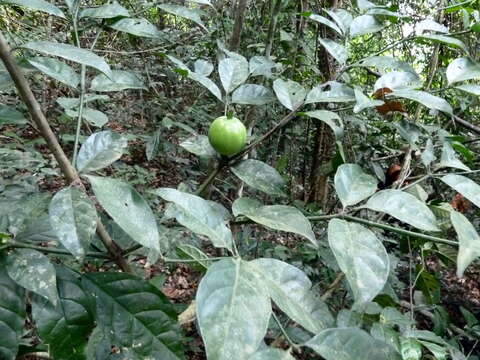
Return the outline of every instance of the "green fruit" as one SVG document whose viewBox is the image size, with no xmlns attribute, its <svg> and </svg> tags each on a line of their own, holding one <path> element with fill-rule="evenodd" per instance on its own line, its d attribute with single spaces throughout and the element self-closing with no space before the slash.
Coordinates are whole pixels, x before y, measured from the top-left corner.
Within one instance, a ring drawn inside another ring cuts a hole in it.
<svg viewBox="0 0 480 360">
<path fill-rule="evenodd" d="M 229 118 L 226 116 L 220 116 L 211 123 L 208 136 L 210 143 L 215 150 L 219 153 L 226 156 L 231 156 L 238 153 L 244 148 L 246 141 L 246 128 L 240 120 L 234 117 Z"/>
</svg>

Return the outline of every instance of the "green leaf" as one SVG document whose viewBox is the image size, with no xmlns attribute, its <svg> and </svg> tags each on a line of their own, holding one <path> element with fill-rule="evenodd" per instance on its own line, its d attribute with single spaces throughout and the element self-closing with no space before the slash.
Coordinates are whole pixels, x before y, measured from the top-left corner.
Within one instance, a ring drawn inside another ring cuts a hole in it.
<svg viewBox="0 0 480 360">
<path fill-rule="evenodd" d="M 57 304 L 58 297 L 56 285 L 56 274 L 55 269 L 47 257 L 38 251 L 27 249 L 17 249 L 8 255 L 7 262 L 7 271 L 9 276 L 18 284 L 26 289 L 31 291 L 45 298 L 55 305 Z"/>
<path fill-rule="evenodd" d="M 271 305 L 268 293 L 256 270 L 247 262 L 240 259 L 224 259 L 210 266 L 206 274 L 201 280 L 196 296 L 197 318 L 201 334 L 205 345 L 208 360 L 223 360 L 227 359 L 246 360 L 256 351 L 265 336 L 271 314 Z"/>
<path fill-rule="evenodd" d="M 465 44 L 460 40 L 450 36 L 433 34 L 424 34 L 417 37 L 420 39 L 430 40 L 436 43 L 441 43 L 446 44 L 452 47 L 461 49 L 468 54 L 468 50 Z"/>
<path fill-rule="evenodd" d="M 64 267 L 57 267 L 57 286 L 60 301 L 55 307 L 45 299 L 39 296 L 32 297 L 32 315 L 35 322 L 38 333 L 43 343 L 49 345 L 49 352 L 56 359 L 85 360 L 84 349 L 87 342 L 87 338 L 94 326 L 94 320 L 90 310 L 89 300 L 80 282 L 80 275 Z"/>
<path fill-rule="evenodd" d="M 403 61 L 398 60 L 392 57 L 386 56 L 373 56 L 362 60 L 358 66 L 367 67 L 371 67 L 369 66 L 375 67 L 379 70 L 383 71 L 390 70 L 394 70 L 415 73 L 415 71 L 411 65 Z"/>
<path fill-rule="evenodd" d="M 460 169 L 466 171 L 471 171 L 471 169 L 460 161 L 458 158 L 456 153 L 449 141 L 444 141 L 440 162 L 438 165 L 439 168 L 446 167 L 455 168 Z"/>
<path fill-rule="evenodd" d="M 162 33 L 158 30 L 156 26 L 152 24 L 147 20 L 142 18 L 123 18 L 108 26 L 116 30 L 131 34 L 135 36 L 150 38 L 159 38 Z"/>
<path fill-rule="evenodd" d="M 464 57 L 465 58 L 458 58 L 452 61 L 448 66 L 446 72 L 448 83 L 451 84 L 462 81 L 480 78 L 480 64 L 477 63 L 468 58 Z"/>
<path fill-rule="evenodd" d="M 348 57 L 348 53 L 346 48 L 342 45 L 332 40 L 319 38 L 318 40 L 323 47 L 328 51 L 328 53 L 338 61 L 340 65 L 344 65 L 346 62 Z"/>
<path fill-rule="evenodd" d="M 120 227 L 136 242 L 148 248 L 158 251 L 160 251 L 159 238 L 158 230 L 154 214 L 146 202 L 136 190 L 128 184 L 119 180 L 88 175 L 87 177 L 92 186 L 92 188 L 99 203 Z"/>
<path fill-rule="evenodd" d="M 275 96 L 271 90 L 261 85 L 251 84 L 244 84 L 239 87 L 233 92 L 232 97 L 232 103 L 244 104 L 255 105 L 264 105 L 269 103 L 275 100 Z"/>
<path fill-rule="evenodd" d="M 333 219 L 329 222 L 328 229 L 328 241 L 341 270 L 344 272 L 347 279 L 353 292 L 356 304 L 363 304 L 373 300 L 383 289 L 387 281 L 390 268 L 389 257 L 381 241 L 377 238 L 373 232 L 361 225 L 337 219 Z"/>
<path fill-rule="evenodd" d="M 42 72 L 58 81 L 71 87 L 76 89 L 80 81 L 80 76 L 76 73 L 74 69 L 68 65 L 54 58 L 40 57 L 28 58 L 28 62 L 33 66 Z"/>
<path fill-rule="evenodd" d="M 270 348 L 271 349 L 266 349 L 258 351 L 248 358 L 248 360 L 295 360 L 289 352 L 283 350 Z"/>
<path fill-rule="evenodd" d="M 201 19 L 202 12 L 198 10 L 188 8 L 183 6 L 171 4 L 161 4 L 157 6 L 163 10 L 171 14 L 193 21 L 206 31 L 208 31 Z"/>
<path fill-rule="evenodd" d="M 473 203 L 478 207 L 480 207 L 480 186 L 476 183 L 465 176 L 452 174 L 448 174 L 441 178 L 442 181 L 449 186 L 461 194 Z"/>
<path fill-rule="evenodd" d="M 213 72 L 214 68 L 213 64 L 207 61 L 200 59 L 195 61 L 194 66 L 194 72 L 200 75 L 202 75 L 208 77 Z"/>
<path fill-rule="evenodd" d="M 377 5 L 367 0 L 357 0 L 357 5 L 360 11 L 363 11 L 361 12 L 368 10 L 372 8 L 375 8 Z"/>
<path fill-rule="evenodd" d="M 366 332 L 358 328 L 331 328 L 323 331 L 308 341 L 305 345 L 313 350 L 327 360 L 358 360 L 361 353 L 361 359 L 376 360 L 401 360 L 400 356 L 392 347 L 381 341 L 373 338 Z"/>
<path fill-rule="evenodd" d="M 159 188 L 151 192 L 161 197 L 165 200 L 174 203 L 176 208 L 175 217 L 178 222 L 189 229 L 194 232 L 208 237 L 212 242 L 215 247 L 222 248 L 226 248 L 232 251 L 232 235 L 230 230 L 227 226 L 223 215 L 219 213 L 219 207 L 213 206 L 211 202 L 205 200 L 198 196 L 179 191 L 174 189 L 164 188 Z"/>
<path fill-rule="evenodd" d="M 448 33 L 449 29 L 445 26 L 433 20 L 429 19 L 426 19 L 416 24 L 416 30 L 420 33 L 424 32 L 425 31 L 433 31 L 443 33 Z"/>
<path fill-rule="evenodd" d="M 375 82 L 374 89 L 375 91 L 384 88 L 388 88 L 392 90 L 409 89 L 416 88 L 421 86 L 421 81 L 417 74 L 412 72 L 396 71 L 392 71 L 383 75 Z"/>
<path fill-rule="evenodd" d="M 254 260 L 249 263 L 257 268 L 269 293 L 271 298 L 280 309 L 293 320 L 314 334 L 333 325 L 334 320 L 326 304 L 311 290 L 312 284 L 305 273 L 299 269 L 287 263 L 274 259 L 268 259 L 264 258 Z"/>
<path fill-rule="evenodd" d="M 7 106 L 0 104 L 0 126 L 11 124 L 16 125 L 23 125 L 27 123 L 27 120 L 22 113 L 15 109 L 8 106 Z"/>
<path fill-rule="evenodd" d="M 459 250 L 457 260 L 457 276 L 462 278 L 466 268 L 476 259 L 480 256 L 480 237 L 471 222 L 462 214 L 455 211 L 451 211 L 450 218 L 458 236 L 459 242 Z"/>
<path fill-rule="evenodd" d="M 431 139 L 428 139 L 427 142 L 426 146 L 424 150 L 421 155 L 421 159 L 423 164 L 427 167 L 430 166 L 431 163 L 436 160 L 436 157 L 434 153 L 434 148 L 433 143 Z"/>
<path fill-rule="evenodd" d="M 216 152 L 211 145 L 209 140 L 207 136 L 203 135 L 193 135 L 179 144 L 180 146 L 189 152 L 202 157 L 215 157 L 217 153 Z"/>
<path fill-rule="evenodd" d="M 263 206 L 258 200 L 246 197 L 242 197 L 237 199 L 236 199 L 232 205 L 232 211 L 235 217 L 239 216 L 241 214 L 256 211 L 254 210 Z"/>
<path fill-rule="evenodd" d="M 266 57 L 262 56 L 253 56 L 249 61 L 249 70 L 251 76 L 264 76 L 268 78 L 272 76 L 272 69 L 274 69 L 278 66 L 275 62 Z"/>
<path fill-rule="evenodd" d="M 271 195 L 285 196 L 285 183 L 282 177 L 275 169 L 263 162 L 253 159 L 246 159 L 231 168 L 231 171 L 239 178 L 247 184 L 252 187 Z"/>
<path fill-rule="evenodd" d="M 60 43 L 44 41 L 37 41 L 25 44 L 21 47 L 34 51 L 37 51 L 52 56 L 56 56 L 78 63 L 95 68 L 109 77 L 112 76 L 112 72 L 109 66 L 102 57 L 99 56 L 88 50 L 79 48 L 71 45 Z"/>
<path fill-rule="evenodd" d="M 334 180 L 335 189 L 342 203 L 343 207 L 354 205 L 374 194 L 377 189 L 377 180 L 372 176 L 363 172 L 362 168 L 358 165 L 354 164 L 342 164 L 337 170 Z"/>
<path fill-rule="evenodd" d="M 411 90 L 405 90 L 396 90 L 387 96 L 394 96 L 398 97 L 405 98 L 418 102 L 431 109 L 437 110 L 441 111 L 450 115 L 453 114 L 453 110 L 451 106 L 445 99 L 435 96 L 423 91 Z"/>
<path fill-rule="evenodd" d="M 367 96 L 360 90 L 356 88 L 354 89 L 355 95 L 356 103 L 354 107 L 354 113 L 358 113 L 368 108 L 380 106 L 384 104 L 384 102 L 380 100 L 378 100 L 372 99 Z"/>
<path fill-rule="evenodd" d="M 85 193 L 73 187 L 68 187 L 57 192 L 51 201 L 49 209 L 49 219 L 51 226 L 62 245 L 73 254 L 77 259 L 84 259 L 93 235 L 95 233 L 97 220 L 96 210 L 94 205 Z"/>
<path fill-rule="evenodd" d="M 56 16 L 63 18 L 66 18 L 63 12 L 56 6 L 44 0 L 0 0 L 0 4 L 7 4 L 23 6 L 33 10 L 37 10 Z"/>
<path fill-rule="evenodd" d="M 480 85 L 466 84 L 464 85 L 456 86 L 455 88 L 469 93 L 478 96 L 480 96 Z"/>
<path fill-rule="evenodd" d="M 351 13 L 346 10 L 342 9 L 331 10 L 326 8 L 322 9 L 331 17 L 340 28 L 345 35 L 349 32 L 349 28 L 352 21 L 353 21 L 353 17 Z"/>
<path fill-rule="evenodd" d="M 435 216 L 427 206 L 427 205 L 419 200 L 414 196 L 400 190 L 389 189 L 380 191 L 373 195 L 368 201 L 364 207 L 375 211 L 384 212 L 397 219 L 425 231 L 440 231 L 436 223 Z"/>
<path fill-rule="evenodd" d="M 189 71 L 188 76 L 191 79 L 199 83 L 211 92 L 215 97 L 221 101 L 223 101 L 221 92 L 217 85 L 210 79 L 205 76 Z"/>
<path fill-rule="evenodd" d="M 2 294 L 0 297 L 0 335 L 0 358 L 6 360 L 15 360 L 23 330 L 26 313 L 25 309 L 26 307 L 24 290 L 20 287 L 9 277 L 5 268 L 5 264 L 4 259 L 0 259 L 0 293 Z"/>
<path fill-rule="evenodd" d="M 314 87 L 308 94 L 305 103 L 306 104 L 324 102 L 350 102 L 355 100 L 354 90 L 346 85 L 335 81 L 329 81 L 321 85 Z M 329 90 L 325 89 L 329 88 Z"/>
<path fill-rule="evenodd" d="M 128 145 L 128 140 L 124 137 L 111 131 L 102 131 L 90 135 L 83 143 L 79 151 L 76 164 L 77 168 L 80 173 L 86 173 L 99 170 L 108 166 L 117 160 L 123 155 L 124 151 Z"/>
<path fill-rule="evenodd" d="M 272 205 L 268 206 L 263 206 L 250 211 L 240 213 L 255 222 L 271 229 L 295 233 L 300 235 L 308 239 L 312 243 L 314 247 L 318 247 L 315 235 L 312 230 L 311 225 L 307 218 L 297 209 L 295 207 L 283 205 Z"/>
<path fill-rule="evenodd" d="M 70 109 L 78 108 L 80 104 L 80 98 L 75 98 L 59 97 L 56 101 L 61 107 L 65 109 L 65 110 Z M 84 104 L 86 104 L 93 101 L 103 100 L 107 101 L 111 98 L 107 95 L 87 94 L 84 97 Z"/>
<path fill-rule="evenodd" d="M 307 17 L 312 20 L 327 26 L 335 31 L 340 35 L 344 35 L 342 31 L 335 23 L 328 19 L 322 16 L 316 14 L 312 14 Z"/>
<path fill-rule="evenodd" d="M 118 17 L 129 17 L 130 15 L 127 9 L 122 6 L 116 1 L 111 4 L 108 4 L 101 6 L 93 8 L 88 8 L 81 10 L 80 14 L 80 18 L 88 17 L 92 18 L 101 19 L 108 19 Z"/>
<path fill-rule="evenodd" d="M 350 36 L 355 37 L 372 33 L 378 32 L 384 28 L 384 24 L 378 21 L 374 16 L 370 15 L 361 15 L 361 16 L 354 18 L 350 25 Z"/>
<path fill-rule="evenodd" d="M 102 127 L 108 122 L 108 118 L 106 114 L 100 111 L 93 109 L 84 107 L 82 110 L 82 118 L 84 119 L 93 126 L 98 127 Z M 79 110 L 66 109 L 65 112 L 66 115 L 74 119 L 78 118 L 79 114 Z"/>
<path fill-rule="evenodd" d="M 127 348 L 140 359 L 147 359 L 178 360 L 183 358 L 180 330 L 177 323 L 177 317 L 174 309 L 165 296 L 151 284 L 141 278 L 125 273 L 111 273 L 87 273 L 82 278 L 82 284 L 91 298 L 94 299 L 95 317 L 98 324 L 109 338 L 113 345 L 122 348 Z"/>
<path fill-rule="evenodd" d="M 331 111 L 325 110 L 316 110 L 307 112 L 303 113 L 303 115 L 322 121 L 330 127 L 334 133 L 337 139 L 341 139 L 343 136 L 343 124 L 342 120 L 338 114 Z"/>
<path fill-rule="evenodd" d="M 92 80 L 90 90 L 100 92 L 105 92 L 122 91 L 128 89 L 140 89 L 147 90 L 147 88 L 144 84 L 142 80 L 134 73 L 127 71 L 113 70 L 110 78 L 102 74 L 98 75 Z"/>
<path fill-rule="evenodd" d="M 247 79 L 249 75 L 249 65 L 246 59 L 242 57 L 229 57 L 231 58 L 226 58 L 220 61 L 218 68 L 219 73 L 221 82 L 226 93 L 228 94 L 244 83 Z"/>
<path fill-rule="evenodd" d="M 294 81 L 289 80 L 285 81 L 281 79 L 276 79 L 273 84 L 273 88 L 278 99 L 283 106 L 292 111 L 300 107 L 303 103 L 306 95 L 306 91 L 303 86 L 298 83 Z"/>
<path fill-rule="evenodd" d="M 408 338 L 402 337 L 400 341 L 401 341 L 401 349 L 402 359 L 405 360 L 420 360 L 422 357 L 422 347 L 420 343 L 415 339 L 410 337 Z"/>
</svg>

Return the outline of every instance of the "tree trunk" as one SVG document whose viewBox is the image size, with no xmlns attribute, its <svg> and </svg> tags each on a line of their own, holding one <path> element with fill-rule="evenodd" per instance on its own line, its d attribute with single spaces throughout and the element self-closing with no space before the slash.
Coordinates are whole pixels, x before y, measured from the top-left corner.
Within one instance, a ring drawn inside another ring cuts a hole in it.
<svg viewBox="0 0 480 360">
<path fill-rule="evenodd" d="M 233 32 L 230 39 L 230 51 L 238 51 L 240 44 L 241 38 L 247 6 L 248 0 L 238 0 L 238 2 L 235 11 L 235 20 L 234 25 Z"/>
</svg>

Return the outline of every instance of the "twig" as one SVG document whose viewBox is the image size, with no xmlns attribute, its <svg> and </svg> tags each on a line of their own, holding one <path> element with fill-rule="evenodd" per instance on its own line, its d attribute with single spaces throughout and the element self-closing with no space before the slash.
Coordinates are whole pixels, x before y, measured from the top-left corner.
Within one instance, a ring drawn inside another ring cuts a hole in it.
<svg viewBox="0 0 480 360">
<path fill-rule="evenodd" d="M 56 248 L 39 246 L 29 244 L 16 241 L 9 241 L 7 244 L 0 247 L 0 251 L 5 250 L 11 248 L 23 248 L 35 250 L 47 253 L 62 255 L 71 255 L 70 251 Z M 108 258 L 108 255 L 103 253 L 97 252 L 89 252 L 85 254 L 87 257 L 100 258 L 104 258 L 102 259 Z"/>
</svg>

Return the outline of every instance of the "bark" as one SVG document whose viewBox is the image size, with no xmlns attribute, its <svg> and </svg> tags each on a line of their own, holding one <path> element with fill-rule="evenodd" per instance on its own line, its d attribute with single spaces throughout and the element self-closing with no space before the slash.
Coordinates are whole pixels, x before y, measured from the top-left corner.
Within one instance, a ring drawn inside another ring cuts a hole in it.
<svg viewBox="0 0 480 360">
<path fill-rule="evenodd" d="M 244 22 L 246 10 L 247 8 L 248 0 L 238 0 L 238 2 L 235 11 L 235 20 L 234 25 L 233 32 L 230 39 L 230 51 L 238 51 L 240 44 L 242 31 L 243 31 Z"/>
</svg>

